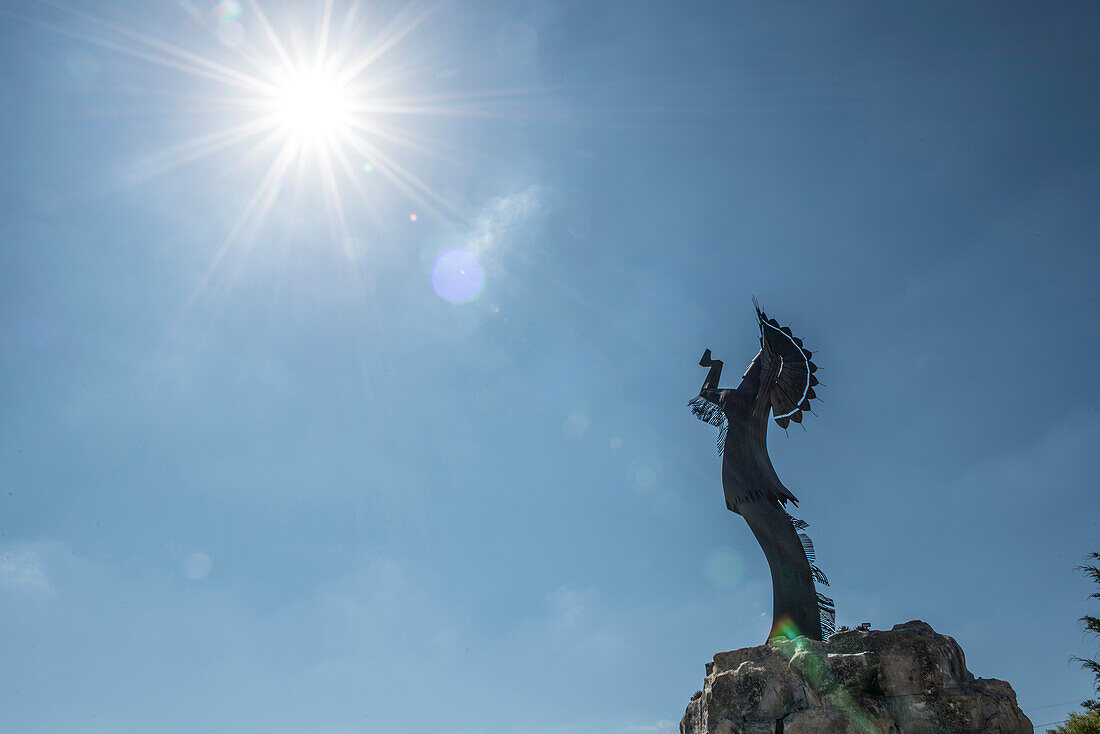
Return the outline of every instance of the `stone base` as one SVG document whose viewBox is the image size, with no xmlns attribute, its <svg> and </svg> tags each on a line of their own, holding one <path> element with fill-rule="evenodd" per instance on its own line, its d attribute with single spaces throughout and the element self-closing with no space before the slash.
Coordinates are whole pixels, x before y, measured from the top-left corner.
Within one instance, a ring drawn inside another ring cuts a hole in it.
<svg viewBox="0 0 1100 734">
<path fill-rule="evenodd" d="M 1015 693 L 1009 684 L 1001 680 L 976 678 L 966 669 L 963 652 L 954 639 L 937 633 L 923 621 L 911 621 L 886 631 L 852 630 L 835 633 L 826 644 L 801 638 L 716 654 L 708 666 L 703 690 L 693 695 L 680 725 L 681 734 L 1032 734 L 1033 726 L 1017 705 Z"/>
</svg>

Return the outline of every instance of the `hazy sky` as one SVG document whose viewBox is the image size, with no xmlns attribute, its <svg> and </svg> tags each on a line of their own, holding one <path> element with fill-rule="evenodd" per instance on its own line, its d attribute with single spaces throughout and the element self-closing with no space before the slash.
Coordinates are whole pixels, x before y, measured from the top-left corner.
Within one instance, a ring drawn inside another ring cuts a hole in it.
<svg viewBox="0 0 1100 734">
<path fill-rule="evenodd" d="M 0 238 L 0 706 L 6 732 L 352 734 L 671 734 L 714 652 L 761 643 L 770 625 L 770 583 L 764 558 L 742 519 L 724 509 L 714 431 L 685 408 L 704 376 L 698 356 L 710 346 L 734 383 L 757 349 L 751 296 L 803 338 L 821 366 L 822 401 L 803 429 L 771 431 L 772 462 L 799 498 L 842 624 L 885 627 L 919 617 L 960 642 L 975 675 L 1008 679 L 1034 724 L 1057 721 L 1091 690 L 1090 679 L 1066 658 L 1095 652 L 1076 625 L 1092 588 L 1071 569 L 1099 545 L 1100 403 L 1096 388 L 1100 84 L 1100 8 L 1093 3 L 457 2 L 427 5 L 334 2 L 328 43 L 317 49 L 324 3 L 16 2 L 0 7 Z"/>
</svg>

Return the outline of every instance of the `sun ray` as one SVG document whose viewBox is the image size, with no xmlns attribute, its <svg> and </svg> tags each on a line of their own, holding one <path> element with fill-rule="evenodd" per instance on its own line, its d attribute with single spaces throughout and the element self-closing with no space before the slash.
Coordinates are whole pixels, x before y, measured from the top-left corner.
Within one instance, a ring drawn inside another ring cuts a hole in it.
<svg viewBox="0 0 1100 734">
<path fill-rule="evenodd" d="M 77 18 L 168 55 L 166 59 L 149 56 L 144 58 L 153 62 L 165 64 L 167 59 L 176 58 L 182 60 L 175 68 L 197 74 L 200 69 L 204 69 L 216 80 L 262 94 L 274 91 L 271 85 L 241 71 L 209 59 L 167 42 L 133 30 L 119 24 L 104 20 L 55 0 L 36 0 L 40 3 L 72 17 Z M 189 67 L 181 62 L 189 62 L 195 66 Z M 115 50 L 125 51 L 121 47 Z"/>
<path fill-rule="evenodd" d="M 533 87 L 509 88 L 496 90 L 462 91 L 396 98 L 385 100 L 386 102 L 395 104 L 410 103 L 422 104 L 436 101 L 469 99 L 467 100 L 514 99 L 526 96 L 541 95 L 560 90 L 561 86 L 551 85 Z"/>
<path fill-rule="evenodd" d="M 353 119 L 348 125 L 371 136 L 383 139 L 436 160 L 445 161 L 457 165 L 464 165 L 459 158 L 444 151 L 447 146 L 439 141 L 425 139 L 417 140 L 415 136 L 408 132 L 398 133 L 377 120 L 368 121 Z"/>
<path fill-rule="evenodd" d="M 272 193 L 280 179 L 293 160 L 293 141 L 285 141 L 282 148 L 255 189 L 253 193 L 192 291 L 177 319 L 177 323 L 183 319 L 207 287 L 212 278 L 246 226 L 261 224 L 274 201 Z"/>
<path fill-rule="evenodd" d="M 260 25 L 283 65 L 288 68 L 293 67 L 293 62 L 287 50 L 257 1 L 258 0 L 248 0 L 250 6 L 255 14 Z"/>
<path fill-rule="evenodd" d="M 318 28 L 315 57 L 313 62 L 314 68 L 321 69 L 329 59 L 327 53 L 333 7 L 334 0 L 325 0 L 321 17 Z"/>
<path fill-rule="evenodd" d="M 0 7 L 0 15 L 5 15 L 65 36 L 90 43 L 102 48 L 168 68 L 184 72 L 190 75 L 224 83 L 233 83 L 224 76 L 166 57 L 156 55 L 91 33 L 69 28 L 60 24 L 24 15 Z"/>
<path fill-rule="evenodd" d="M 545 122 L 561 115 L 545 101 L 553 92 L 561 91 L 559 86 L 546 87 L 464 92 L 395 97 L 373 97 L 358 104 L 353 110 L 364 116 L 391 115 L 421 117 L 446 117 L 502 119 L 538 119 Z"/>
<path fill-rule="evenodd" d="M 243 60 L 252 66 L 261 75 L 266 73 L 268 69 L 268 60 L 264 57 L 263 53 L 252 44 L 247 37 L 242 37 L 237 43 L 230 45 L 231 49 Z M 182 8 L 192 19 L 196 23 L 209 27 L 209 16 L 203 13 L 188 0 L 177 0 Z"/>
<path fill-rule="evenodd" d="M 272 128 L 232 163 L 226 166 L 217 176 L 222 179 L 226 179 L 246 169 L 258 161 L 266 151 L 276 148 L 283 149 L 279 144 L 284 142 L 295 143 L 295 141 L 287 139 L 278 128 Z M 304 164 L 305 160 L 300 157 L 300 162 Z"/>
<path fill-rule="evenodd" d="M 407 170 L 359 134 L 352 133 L 347 136 L 347 141 L 350 146 L 376 165 L 384 175 L 425 209 L 431 210 L 433 214 L 441 214 L 440 208 L 449 215 L 460 218 L 462 213 L 454 204 L 436 192 L 418 177 Z"/>
<path fill-rule="evenodd" d="M 325 194 L 326 203 L 336 215 L 336 221 L 339 228 L 340 241 L 345 242 L 350 236 L 350 232 L 333 170 L 329 151 L 325 149 L 320 152 L 320 166 L 325 187 Z"/>
<path fill-rule="evenodd" d="M 361 5 L 360 0 L 354 0 L 349 6 L 341 25 L 339 42 L 329 56 L 329 61 L 333 67 L 337 69 L 344 68 L 346 56 L 354 47 L 353 40 L 363 35 L 366 24 L 366 18 L 360 18 L 359 12 Z"/>
<path fill-rule="evenodd" d="M 403 20 L 402 15 L 411 14 L 412 4 L 410 4 L 378 34 L 382 40 L 373 48 L 368 47 L 360 58 L 351 62 L 341 73 L 341 81 L 345 83 L 352 81 L 365 71 L 369 66 L 380 58 L 430 16 L 434 10 L 430 8 L 426 9 L 410 19 L 403 25 L 399 25 L 399 21 Z"/>
<path fill-rule="evenodd" d="M 333 153 L 344 172 L 349 182 L 358 196 L 360 203 L 367 207 L 372 218 L 378 220 L 378 212 L 371 198 L 363 187 L 363 186 L 344 150 L 338 147 L 333 150 Z"/>
<path fill-rule="evenodd" d="M 136 163 L 134 167 L 141 171 L 142 180 L 147 180 L 236 145 L 270 126 L 269 121 L 261 119 L 244 122 L 206 135 L 195 138 L 157 152 Z"/>
<path fill-rule="evenodd" d="M 395 87 L 422 79 L 430 74 L 430 68 L 420 60 L 412 59 L 401 65 L 394 64 L 394 68 L 383 71 L 376 71 L 369 76 L 356 78 L 348 82 L 348 85 L 356 90 L 357 99 L 364 100 L 372 96 L 379 91 L 391 87 Z"/>
</svg>

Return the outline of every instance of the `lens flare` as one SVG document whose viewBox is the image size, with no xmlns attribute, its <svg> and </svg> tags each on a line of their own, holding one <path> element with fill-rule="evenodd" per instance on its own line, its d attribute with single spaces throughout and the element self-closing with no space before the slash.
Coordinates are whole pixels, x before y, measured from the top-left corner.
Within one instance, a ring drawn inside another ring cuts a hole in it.
<svg viewBox="0 0 1100 734">
<path fill-rule="evenodd" d="M 719 589 L 732 589 L 740 582 L 744 571 L 744 563 L 740 555 L 730 548 L 722 547 L 715 550 L 709 554 L 706 564 L 706 578 L 712 586 Z"/>
<path fill-rule="evenodd" d="M 184 570 L 187 576 L 193 580 L 200 580 L 208 575 L 212 567 L 212 559 L 208 554 L 201 552 L 197 552 L 188 556 L 184 562 Z"/>
<path fill-rule="evenodd" d="M 802 633 L 789 615 L 783 615 L 774 621 L 771 633 L 769 635 L 769 640 L 775 639 L 792 640 L 802 635 Z"/>
<path fill-rule="evenodd" d="M 562 429 L 564 434 L 570 438 L 579 438 L 586 433 L 590 425 L 590 418 L 582 411 L 577 410 L 570 414 L 563 422 Z"/>
<path fill-rule="evenodd" d="M 241 15 L 242 9 L 240 3 L 235 0 L 224 0 L 218 3 L 214 10 L 214 16 L 220 21 L 229 21 L 238 19 Z"/>
<path fill-rule="evenodd" d="M 632 462 L 628 469 L 628 473 L 638 492 L 645 494 L 653 494 L 656 490 L 660 475 L 660 466 L 655 460 L 649 457 L 640 457 Z"/>
<path fill-rule="evenodd" d="M 430 274 L 431 284 L 436 293 L 447 300 L 456 303 L 468 301 L 474 298 L 482 288 L 484 276 L 482 267 L 474 255 L 463 249 L 454 248 L 445 251 L 435 258 Z"/>
<path fill-rule="evenodd" d="M 855 730 L 862 734 L 877 734 L 881 731 L 847 689 L 838 682 L 829 667 L 827 655 L 822 654 L 820 643 L 816 643 L 803 636 L 790 618 L 785 616 L 777 620 L 769 641 L 780 653 L 790 661 L 791 668 L 798 671 L 807 684 L 848 717 Z"/>
</svg>

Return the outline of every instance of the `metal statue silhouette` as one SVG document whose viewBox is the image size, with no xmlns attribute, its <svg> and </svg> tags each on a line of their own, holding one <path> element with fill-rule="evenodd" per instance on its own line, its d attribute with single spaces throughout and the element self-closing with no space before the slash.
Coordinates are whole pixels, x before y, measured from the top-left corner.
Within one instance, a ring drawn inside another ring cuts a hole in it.
<svg viewBox="0 0 1100 734">
<path fill-rule="evenodd" d="M 791 331 L 761 311 L 754 299 L 760 333 L 760 349 L 735 389 L 718 388 L 723 362 L 711 358 L 711 351 L 706 349 L 699 365 L 710 368 L 698 396 L 689 403 L 696 417 L 720 428 L 718 446 L 722 456 L 722 479 L 727 509 L 743 516 L 763 550 L 770 568 L 773 588 L 773 624 L 768 638 L 804 636 L 821 641 L 834 630 L 834 602 L 816 591 L 815 582 L 828 585 L 825 575 L 814 564 L 814 548 L 808 536 L 801 532 L 807 525 L 785 512 L 787 501 L 797 506 L 798 500 L 780 481 L 767 454 L 766 438 L 769 415 L 784 429 L 792 422 L 800 423 L 815 396 L 814 388 L 818 383 L 811 353 Z"/>
</svg>

